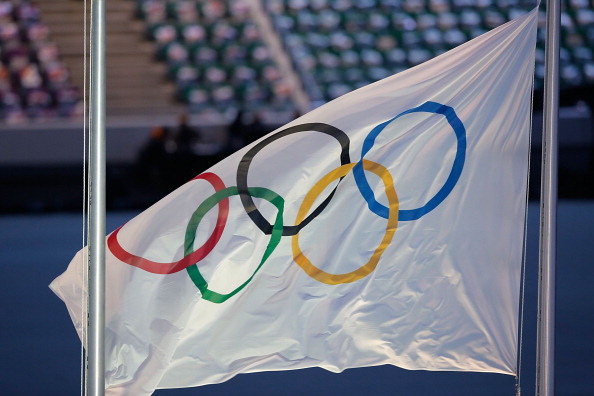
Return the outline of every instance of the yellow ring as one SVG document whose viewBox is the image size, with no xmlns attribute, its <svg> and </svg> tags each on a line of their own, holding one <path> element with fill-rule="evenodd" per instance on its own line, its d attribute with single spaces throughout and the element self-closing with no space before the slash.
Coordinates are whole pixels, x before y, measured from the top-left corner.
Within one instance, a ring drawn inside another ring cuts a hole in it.
<svg viewBox="0 0 594 396">
<path fill-rule="evenodd" d="M 292 236 L 292 248 L 294 260 L 308 275 L 322 283 L 333 285 L 353 282 L 363 278 L 369 274 L 375 269 L 380 258 L 386 248 L 390 243 L 396 230 L 398 221 L 399 203 L 393 180 L 388 170 L 380 164 L 367 160 L 363 159 L 363 168 L 374 173 L 381 178 L 385 186 L 385 190 L 389 205 L 389 214 L 386 228 L 386 232 L 381 242 L 374 252 L 370 259 L 366 264 L 351 272 L 343 274 L 332 274 L 324 271 L 313 265 L 303 253 L 299 246 L 298 233 Z M 299 224 L 305 217 L 311 208 L 315 200 L 328 185 L 333 181 L 346 175 L 357 163 L 349 163 L 341 166 L 331 171 L 316 183 L 306 195 L 297 215 L 296 224 Z"/>
</svg>

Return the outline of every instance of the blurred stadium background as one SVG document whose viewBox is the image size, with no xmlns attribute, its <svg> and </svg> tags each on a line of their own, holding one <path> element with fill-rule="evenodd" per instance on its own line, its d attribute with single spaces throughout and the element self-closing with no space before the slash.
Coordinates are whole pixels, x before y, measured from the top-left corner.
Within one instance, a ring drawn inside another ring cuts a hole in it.
<svg viewBox="0 0 594 396">
<path fill-rule="evenodd" d="M 108 0 L 107 4 L 107 118 L 108 210 L 144 208 L 233 151 L 311 109 L 348 92 L 428 60 L 475 37 L 533 8 L 536 2 L 524 0 Z M 83 145 L 83 104 L 85 77 L 84 11 L 83 0 L 0 0 L 0 157 L 1 213 L 81 210 L 82 204 Z M 562 0 L 560 146 L 560 196 L 570 198 L 594 198 L 594 127 L 591 114 L 594 107 L 594 0 Z M 544 49 L 544 10 L 541 11 L 536 57 L 531 197 L 538 196 Z"/>
<path fill-rule="evenodd" d="M 516 0 L 107 0 L 107 190 L 109 231 L 236 149 L 313 108 L 347 92 L 416 65 L 477 36 L 534 7 L 536 1 Z M 85 93 L 84 0 L 0 0 L 0 212 L 4 302 L 0 306 L 3 360 L 0 393 L 12 395 L 74 395 L 79 386 L 78 357 L 80 347 L 62 303 L 46 287 L 80 247 L 82 221 L 77 214 L 83 207 L 83 100 Z M 560 197 L 594 200 L 594 0 L 562 0 L 560 147 Z M 513 393 L 513 377 L 484 374 L 409 372 L 391 367 L 352 370 L 339 376 L 316 369 L 295 372 L 250 374 L 220 385 L 174 391 L 158 391 L 164 394 L 331 394 L 418 394 L 497 395 Z M 560 203 L 559 238 L 557 372 L 559 395 L 590 395 L 592 391 L 592 305 L 592 201 Z M 524 394 L 533 390 L 538 242 L 538 204 L 530 204 L 527 249 L 526 314 L 524 328 Z M 542 9 L 536 57 L 530 196 L 535 199 L 539 194 L 544 58 L 544 13 Z"/>
</svg>

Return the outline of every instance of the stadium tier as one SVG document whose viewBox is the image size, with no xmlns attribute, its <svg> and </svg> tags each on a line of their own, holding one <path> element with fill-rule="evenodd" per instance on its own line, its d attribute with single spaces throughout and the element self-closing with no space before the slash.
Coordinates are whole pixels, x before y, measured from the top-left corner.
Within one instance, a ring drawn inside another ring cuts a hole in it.
<svg viewBox="0 0 594 396">
<path fill-rule="evenodd" d="M 306 89 L 313 101 L 325 102 L 352 90 L 426 61 L 510 20 L 534 7 L 534 1 L 517 0 L 265 0 L 267 10 L 285 46 L 294 61 L 294 66 L 305 83 Z M 590 0 L 564 0 L 562 17 L 561 80 L 562 88 L 594 83 L 594 10 Z M 535 76 L 535 89 L 541 89 L 544 72 L 545 13 L 541 10 Z"/>
<path fill-rule="evenodd" d="M 70 83 L 68 68 L 60 60 L 57 45 L 51 41 L 49 29 L 42 21 L 41 12 L 34 2 L 26 0 L 0 0 L 0 118 L 7 123 L 17 123 L 28 118 L 68 117 L 77 113 L 79 98 L 78 90 Z"/>
<path fill-rule="evenodd" d="M 516 17 L 534 6 L 534 0 L 124 0 L 135 8 L 128 20 L 143 24 L 144 37 L 154 48 L 154 58 L 166 67 L 163 78 L 173 85 L 174 98 L 164 95 L 163 101 L 180 103 L 193 113 L 214 113 L 232 115 L 241 110 L 252 112 L 305 110 L 303 104 L 295 104 L 295 90 L 305 93 L 307 107 L 314 107 L 360 87 L 424 62 Z M 79 112 L 79 90 L 71 82 L 68 68 L 60 59 L 58 46 L 54 43 L 38 6 L 31 0 L 0 0 L 0 117 L 5 122 L 14 123 L 28 118 L 67 117 Z M 562 89 L 594 85 L 594 0 L 562 0 L 560 74 Z M 545 17 L 542 10 L 536 51 L 535 90 L 541 90 L 544 72 Z M 288 61 L 288 67 L 279 68 L 279 51 Z M 271 34 L 281 45 L 280 50 L 271 48 Z M 262 30 L 262 17 L 272 29 Z M 288 84 L 288 74 L 301 84 Z M 70 0 L 81 6 L 82 0 Z"/>
<path fill-rule="evenodd" d="M 176 98 L 189 106 L 190 112 L 197 112 L 213 110 L 221 112 L 245 110 L 256 111 L 269 109 L 278 110 L 294 110 L 290 94 L 290 88 L 281 74 L 268 47 L 264 43 L 258 26 L 251 17 L 249 4 L 245 1 L 145 0 L 137 0 L 137 17 L 146 22 L 146 37 L 155 44 L 155 57 L 166 64 L 168 76 L 176 85 Z"/>
</svg>

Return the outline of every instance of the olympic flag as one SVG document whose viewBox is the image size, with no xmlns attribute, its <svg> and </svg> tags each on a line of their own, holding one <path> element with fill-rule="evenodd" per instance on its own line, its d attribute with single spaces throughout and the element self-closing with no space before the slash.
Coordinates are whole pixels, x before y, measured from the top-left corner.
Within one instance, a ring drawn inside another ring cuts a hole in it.
<svg viewBox="0 0 594 396">
<path fill-rule="evenodd" d="M 194 386 L 225 381 L 238 373 L 318 367 L 337 372 L 353 367 L 389 364 L 412 369 L 516 373 L 519 292 L 525 218 L 532 86 L 537 9 L 419 66 L 343 96 L 307 114 L 241 150 L 184 185 L 108 236 L 106 272 L 106 387 L 109 395 L 149 395 L 156 389 Z M 86 292 L 83 280 L 83 248 L 50 287 L 65 302 L 79 335 L 84 337 L 86 312 L 81 301 Z"/>
</svg>

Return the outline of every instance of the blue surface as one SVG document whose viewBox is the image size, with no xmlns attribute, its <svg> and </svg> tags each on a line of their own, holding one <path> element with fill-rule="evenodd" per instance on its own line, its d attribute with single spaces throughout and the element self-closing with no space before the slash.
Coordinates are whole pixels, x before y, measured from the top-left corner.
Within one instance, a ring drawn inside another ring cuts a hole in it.
<svg viewBox="0 0 594 396">
<path fill-rule="evenodd" d="M 2 269 L 0 303 L 0 395 L 75 395 L 80 393 L 80 345 L 63 303 L 49 290 L 48 284 L 63 271 L 82 243 L 82 221 L 79 214 L 49 214 L 39 215 L 0 216 L 0 265 Z M 409 371 L 387 366 L 348 370 L 338 375 L 318 369 L 240 375 L 223 384 L 176 390 L 158 390 L 156 395 L 322 395 L 482 395 L 514 395 L 515 379 L 511 376 L 491 374 Z M 592 300 L 594 293 L 594 202 L 565 202 L 559 204 L 556 368 L 557 395 L 592 395 L 594 391 L 594 320 Z M 534 394 L 536 290 L 538 247 L 538 204 L 531 203 L 529 213 L 526 301 L 522 373 L 522 394 Z M 111 231 L 135 215 L 129 212 L 108 214 L 107 229 Z"/>
</svg>

